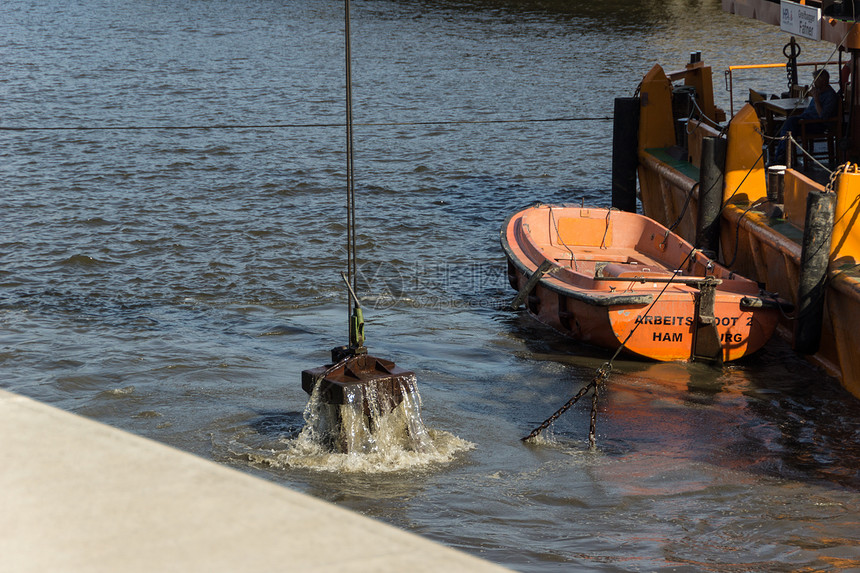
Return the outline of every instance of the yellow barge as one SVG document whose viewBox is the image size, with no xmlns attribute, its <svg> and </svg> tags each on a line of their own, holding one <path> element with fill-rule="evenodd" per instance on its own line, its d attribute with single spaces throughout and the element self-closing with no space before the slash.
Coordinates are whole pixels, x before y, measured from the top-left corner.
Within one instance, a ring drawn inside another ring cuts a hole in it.
<svg viewBox="0 0 860 573">
<path fill-rule="evenodd" d="M 860 398 L 860 166 L 860 128 L 860 89 L 852 89 L 850 71 L 860 70 L 860 26 L 844 13 L 854 7 L 848 2 L 816 7 L 814 1 L 795 5 L 806 18 L 817 16 L 812 33 L 817 38 L 832 42 L 840 60 L 838 69 L 825 62 L 814 62 L 808 72 L 831 66 L 831 77 L 840 77 L 840 105 L 837 119 L 819 134 L 832 163 L 827 170 L 800 145 L 816 146 L 814 141 L 789 141 L 786 166 L 765 166 L 779 135 L 767 110 L 787 108 L 783 100 L 757 105 L 753 97 L 726 121 L 726 114 L 714 105 L 712 71 L 695 52 L 683 69 L 667 72 L 657 64 L 645 75 L 635 97 L 616 100 L 615 146 L 613 160 L 613 205 L 625 210 L 635 209 L 636 178 L 643 212 L 693 244 L 717 256 L 724 265 L 793 303 L 796 310 L 783 316 L 777 331 L 801 353 L 838 379 L 849 392 Z M 794 3 L 763 0 L 723 0 L 724 10 L 776 24 L 793 14 Z M 625 124 L 639 127 L 635 137 L 625 137 Z M 784 96 L 804 96 L 803 86 L 797 86 Z M 793 36 L 785 53 L 790 56 L 795 44 Z M 636 158 L 624 168 L 624 154 Z M 789 57 L 786 67 L 803 65 Z"/>
</svg>

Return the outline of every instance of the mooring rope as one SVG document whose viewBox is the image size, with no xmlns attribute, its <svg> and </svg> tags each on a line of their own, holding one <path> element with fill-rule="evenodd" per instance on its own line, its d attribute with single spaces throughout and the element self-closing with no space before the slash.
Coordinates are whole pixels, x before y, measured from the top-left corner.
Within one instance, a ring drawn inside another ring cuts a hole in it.
<svg viewBox="0 0 860 573">
<path fill-rule="evenodd" d="M 773 141 L 782 140 L 786 140 L 790 142 L 792 146 L 798 148 L 807 156 L 820 166 L 823 170 L 829 174 L 830 180 L 827 187 L 834 185 L 835 177 L 851 163 L 844 164 L 831 171 L 819 162 L 811 155 L 789 134 L 779 137 L 765 136 L 763 133 L 762 136 Z M 732 259 L 726 266 L 732 267 L 736 261 L 739 249 L 739 229 L 742 221 L 751 210 L 757 207 L 772 201 L 765 198 L 753 202 L 741 215 L 736 224 L 735 235 L 735 242 Z M 764 149 L 752 166 L 747 172 L 744 177 L 732 193 L 723 203 L 720 210 L 721 213 L 740 189 L 758 164 L 764 157 Z"/>
<path fill-rule="evenodd" d="M 564 405 L 521 441 L 529 441 L 537 436 L 554 422 L 589 391 L 593 389 L 592 403 L 590 415 L 589 446 L 593 450 L 596 445 L 596 412 L 599 386 L 607 380 L 612 369 L 612 363 L 624 348 L 635 331 L 644 321 L 640 321 L 635 324 L 633 328 L 608 362 L 598 368 L 593 379 L 586 385 Z M 761 153 L 731 195 L 722 203 L 719 213 L 721 214 L 764 156 L 764 149 Z M 735 250 L 732 261 L 728 266 L 731 267 L 738 254 L 739 232 L 740 222 L 754 207 L 770 201 L 769 198 L 755 202 L 746 209 L 737 223 L 736 232 Z M 720 135 L 726 134 L 729 124 L 722 126 L 706 116 L 699 107 L 695 99 L 692 99 L 695 110 L 692 110 L 688 122 L 693 119 L 693 111 L 699 111 L 699 121 L 703 118 L 715 127 L 720 128 Z M 694 190 L 699 183 L 697 182 L 690 188 L 681 214 L 669 229 L 664 240 L 668 239 L 669 234 L 680 222 L 687 209 Z M 834 183 L 835 175 L 842 167 L 832 172 L 825 167 L 819 162 L 801 146 L 797 145 L 804 153 L 831 175 L 830 188 Z M 646 311 L 642 318 L 648 314 L 672 282 L 665 283 L 663 288 Z M 673 273 L 673 279 L 681 269 L 698 249 L 694 248 Z M 788 135 L 789 143 L 797 143 L 792 136 Z M 636 89 L 635 95 L 639 95 L 642 83 Z M 855 22 L 849 30 L 853 29 Z M 853 268 L 845 271 L 850 272 Z M 782 306 L 778 305 L 781 311 Z"/>
<path fill-rule="evenodd" d="M 700 186 L 700 182 L 696 181 L 689 189 L 681 212 L 675 221 L 668 229 L 669 232 L 673 231 L 681 222 L 686 212 L 691 201 L 692 195 L 695 189 Z M 708 192 L 716 185 L 717 179 L 715 178 L 711 185 L 711 187 Z M 667 237 L 668 239 L 668 232 Z"/>
<path fill-rule="evenodd" d="M 752 203 L 748 208 L 743 211 L 736 224 L 735 235 L 735 242 L 733 254 L 731 261 L 725 264 L 728 268 L 732 268 L 736 261 L 739 250 L 739 244 L 740 240 L 739 235 L 741 223 L 748 213 L 755 208 L 770 202 L 772 201 L 767 198 L 762 198 Z"/>
<path fill-rule="evenodd" d="M 688 118 L 687 117 L 686 130 L 688 135 L 692 133 L 689 129 L 690 121 L 697 121 L 700 123 L 709 123 L 712 127 L 720 129 L 719 130 L 720 137 L 728 130 L 729 123 L 722 125 L 708 117 L 700 107 L 696 98 L 691 98 L 692 105 L 694 109 L 691 109 Z M 698 116 L 694 117 L 694 111 L 698 111 Z"/>
</svg>

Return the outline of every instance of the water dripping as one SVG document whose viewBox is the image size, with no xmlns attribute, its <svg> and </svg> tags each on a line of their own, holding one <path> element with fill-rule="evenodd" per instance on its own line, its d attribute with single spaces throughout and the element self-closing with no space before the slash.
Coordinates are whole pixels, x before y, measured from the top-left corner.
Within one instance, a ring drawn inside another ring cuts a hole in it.
<svg viewBox="0 0 860 573">
<path fill-rule="evenodd" d="M 305 426 L 297 437 L 286 441 L 288 447 L 273 458 L 259 460 L 275 466 L 301 467 L 318 470 L 372 473 L 413 469 L 453 461 L 457 454 L 473 448 L 473 444 L 446 432 L 429 428 L 424 422 L 421 411 L 421 399 L 415 375 L 410 373 L 393 382 L 386 378 L 343 386 L 342 393 L 333 393 L 343 398 L 342 403 L 333 403 L 331 390 L 320 377 L 312 388 L 304 413 Z"/>
</svg>

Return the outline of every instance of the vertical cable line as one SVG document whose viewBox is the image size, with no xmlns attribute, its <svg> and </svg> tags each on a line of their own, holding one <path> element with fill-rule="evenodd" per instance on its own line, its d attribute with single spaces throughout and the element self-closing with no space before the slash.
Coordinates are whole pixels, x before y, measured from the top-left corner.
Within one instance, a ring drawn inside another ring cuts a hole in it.
<svg viewBox="0 0 860 573">
<path fill-rule="evenodd" d="M 348 282 L 352 283 L 353 291 L 357 291 L 357 277 L 355 223 L 355 193 L 354 184 L 353 125 L 351 77 L 350 0 L 345 0 L 345 62 L 346 84 L 346 148 L 347 172 L 346 176 L 347 188 L 347 244 Z M 352 315 L 352 298 L 348 295 L 348 317 Z"/>
</svg>

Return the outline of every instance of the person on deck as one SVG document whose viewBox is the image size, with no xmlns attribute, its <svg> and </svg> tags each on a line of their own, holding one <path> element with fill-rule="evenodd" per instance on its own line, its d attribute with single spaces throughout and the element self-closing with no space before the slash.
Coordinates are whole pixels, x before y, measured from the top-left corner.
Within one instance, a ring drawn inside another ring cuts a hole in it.
<svg viewBox="0 0 860 573">
<path fill-rule="evenodd" d="M 808 105 L 801 114 L 792 116 L 786 119 L 779 133 L 779 137 L 783 137 L 790 132 L 795 136 L 799 136 L 800 126 L 800 121 L 810 119 L 830 119 L 837 114 L 839 97 L 830 84 L 829 73 L 825 68 L 813 73 L 814 80 L 813 85 L 809 92 L 812 98 Z M 787 139 L 781 139 L 777 147 L 773 164 L 785 164 L 785 156 L 787 144 Z M 807 132 L 816 133 L 825 130 L 823 125 L 807 126 Z"/>
</svg>

